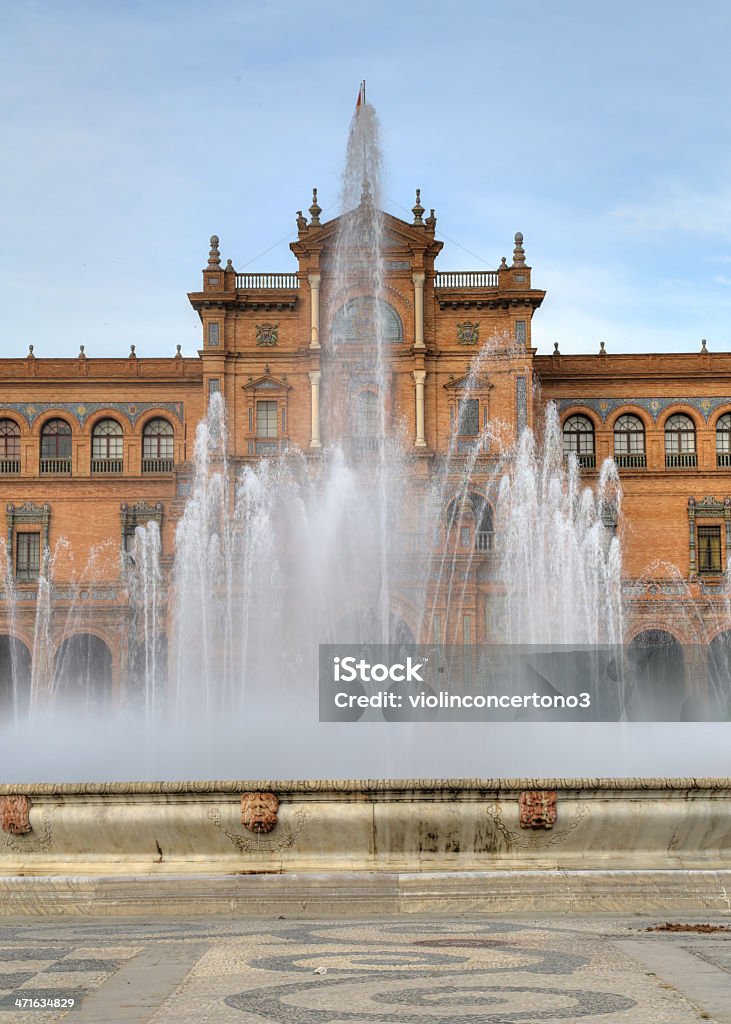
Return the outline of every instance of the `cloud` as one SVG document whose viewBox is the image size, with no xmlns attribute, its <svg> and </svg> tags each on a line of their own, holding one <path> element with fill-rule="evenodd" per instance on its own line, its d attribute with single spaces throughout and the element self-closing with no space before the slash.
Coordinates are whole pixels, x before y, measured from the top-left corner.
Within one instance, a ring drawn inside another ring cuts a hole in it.
<svg viewBox="0 0 731 1024">
<path fill-rule="evenodd" d="M 648 201 L 619 206 L 611 211 L 613 217 L 623 222 L 631 229 L 638 231 L 663 232 L 683 232 L 721 238 L 731 238 L 731 187 L 715 192 L 701 192 L 682 182 L 668 182 L 658 186 Z"/>
</svg>

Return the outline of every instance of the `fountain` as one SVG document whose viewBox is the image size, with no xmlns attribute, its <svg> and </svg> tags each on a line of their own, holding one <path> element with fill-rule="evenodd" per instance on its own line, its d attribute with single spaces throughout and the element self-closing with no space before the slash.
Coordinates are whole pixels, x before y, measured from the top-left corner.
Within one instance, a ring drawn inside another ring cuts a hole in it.
<svg viewBox="0 0 731 1024">
<path fill-rule="evenodd" d="M 0 860 L 5 876 L 86 875 L 75 889 L 77 904 L 95 913 L 113 905 L 139 910 L 149 898 L 185 910 L 224 906 L 291 907 L 295 888 L 250 887 L 247 873 L 380 871 L 381 882 L 350 881 L 357 905 L 416 909 L 495 906 L 462 877 L 434 883 L 435 873 L 454 870 L 486 875 L 502 909 L 553 908 L 579 904 L 594 907 L 681 905 L 684 898 L 724 907 L 725 859 L 731 840 L 730 783 L 716 779 L 597 778 L 623 770 L 643 777 L 672 763 L 694 770 L 697 750 L 677 751 L 678 724 L 647 730 L 629 721 L 399 721 L 377 713 L 349 722 L 317 721 L 320 644 L 387 645 L 408 651 L 472 642 L 476 611 L 468 583 L 481 565 L 492 583 L 487 635 L 503 644 L 620 646 L 625 633 L 620 547 L 621 487 L 613 462 L 603 466 L 595 491 L 582 487 L 577 460 L 565 461 L 557 412 L 550 404 L 534 432 L 526 426 L 517 438 L 497 417 L 479 424 L 465 449 L 459 416 L 512 343 L 493 337 L 472 357 L 448 451 L 428 473 L 393 413 L 391 354 L 394 326 L 388 314 L 378 123 L 373 107 L 365 103 L 351 126 L 342 192 L 342 210 L 322 298 L 328 399 L 322 425 L 323 449 L 316 459 L 295 448 L 245 465 L 231 464 L 226 404 L 216 393 L 196 434 L 193 485 L 178 523 L 173 569 L 163 567 L 157 524 L 139 525 L 122 565 L 130 605 L 129 670 L 114 722 L 97 710 L 92 648 L 50 660 L 56 562 L 69 554 L 62 544 L 46 561 L 39 583 L 29 708 L 23 705 L 21 679 L 30 669 L 13 655 L 13 722 L 3 736 L 7 838 Z M 62 889 L 16 880 L 5 882 L 6 907 L 22 910 L 37 898 L 47 911 L 63 907 Z M 80 575 L 62 614 L 83 623 L 86 591 L 111 556 L 103 550 Z M 205 897 L 199 884 L 176 896 L 165 875 L 223 874 Z M 337 887 L 311 882 L 308 906 L 331 906 Z M 510 894 L 509 873 L 518 871 L 539 888 Z M 237 782 L 151 782 L 159 778 L 251 778 Z M 707 743 L 705 764 L 724 766 L 723 747 Z M 5 602 L 12 616 L 16 603 L 10 567 L 5 573 Z M 133 874 L 156 881 L 131 887 L 116 876 Z M 708 725 L 705 736 L 728 741 L 728 728 Z M 523 778 L 484 779 L 492 769 Z M 79 785 L 61 781 L 73 776 L 97 780 Z"/>
</svg>

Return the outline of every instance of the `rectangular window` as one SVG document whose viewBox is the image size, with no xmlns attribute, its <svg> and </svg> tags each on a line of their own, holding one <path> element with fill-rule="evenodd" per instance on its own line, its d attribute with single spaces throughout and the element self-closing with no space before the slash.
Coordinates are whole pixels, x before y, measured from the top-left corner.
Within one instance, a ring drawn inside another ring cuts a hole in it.
<svg viewBox="0 0 731 1024">
<path fill-rule="evenodd" d="M 515 323 L 515 337 L 518 345 L 525 345 L 527 336 L 526 327 L 526 321 L 522 320 L 517 320 Z"/>
<path fill-rule="evenodd" d="M 17 535 L 16 550 L 16 579 L 21 580 L 34 580 L 38 578 L 40 567 L 40 532 L 22 532 Z"/>
<path fill-rule="evenodd" d="M 278 435 L 278 413 L 276 401 L 257 401 L 257 437 L 264 438 L 276 438 Z"/>
<path fill-rule="evenodd" d="M 700 573 L 722 573 L 721 537 L 721 526 L 697 526 L 698 569 Z"/>
<path fill-rule="evenodd" d="M 213 396 L 213 394 L 220 392 L 220 379 L 216 378 L 210 378 L 208 383 L 209 387 L 209 398 Z"/>
<path fill-rule="evenodd" d="M 433 617 L 433 642 L 438 643 L 442 643 L 442 633 L 441 616 L 435 614 Z"/>
<path fill-rule="evenodd" d="M 463 619 L 463 644 L 472 644 L 472 619 L 470 615 L 465 615 Z"/>
<path fill-rule="evenodd" d="M 217 347 L 220 343 L 220 324 L 217 322 L 212 322 L 208 324 L 208 344 L 212 347 Z"/>
<path fill-rule="evenodd" d="M 477 399 L 464 399 L 459 401 L 458 406 L 458 419 L 459 425 L 458 432 L 460 436 L 468 436 L 473 437 L 479 435 L 479 403 Z"/>
</svg>

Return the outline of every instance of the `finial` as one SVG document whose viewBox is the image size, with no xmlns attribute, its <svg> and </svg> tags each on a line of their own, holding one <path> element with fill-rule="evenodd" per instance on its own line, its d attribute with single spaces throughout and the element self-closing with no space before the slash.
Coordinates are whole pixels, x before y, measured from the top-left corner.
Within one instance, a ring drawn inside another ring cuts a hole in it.
<svg viewBox="0 0 731 1024">
<path fill-rule="evenodd" d="M 130 358 L 135 357 L 135 345 L 131 343 L 130 348 Z"/>
<path fill-rule="evenodd" d="M 430 215 L 426 218 L 425 223 L 426 227 L 429 232 L 434 233 L 436 225 L 437 218 L 436 218 L 434 209 L 432 208 L 430 211 Z"/>
<path fill-rule="evenodd" d="M 35 358 L 34 353 L 34 346 L 33 344 L 29 344 L 28 349 L 28 357 L 26 358 L 31 358 L 29 359 Z"/>
<path fill-rule="evenodd" d="M 227 259 L 226 267 L 225 268 L 225 272 L 228 272 L 235 273 L 235 269 L 232 263 L 232 259 Z"/>
<path fill-rule="evenodd" d="M 559 346 L 559 342 L 554 342 L 554 355 L 560 355 Z"/>
<path fill-rule="evenodd" d="M 320 226 L 320 214 L 322 210 L 317 201 L 317 188 L 313 188 L 313 202 L 309 209 L 311 216 L 311 226 Z"/>
<path fill-rule="evenodd" d="M 176 358 L 181 357 L 181 351 L 182 347 L 181 344 L 177 344 L 176 347 Z"/>
<path fill-rule="evenodd" d="M 270 368 L 268 362 L 265 366 L 264 371 L 264 375 L 267 376 L 270 374 Z"/>
<path fill-rule="evenodd" d="M 85 347 L 82 343 L 80 346 L 79 354 L 79 358 L 85 358 Z"/>
<path fill-rule="evenodd" d="M 606 355 L 605 345 L 605 341 L 600 341 L 600 349 L 599 354 L 602 355 Z"/>
<path fill-rule="evenodd" d="M 307 227 L 307 220 L 300 209 L 296 213 L 296 220 L 298 232 L 300 235 L 306 231 Z"/>
<path fill-rule="evenodd" d="M 369 179 L 364 174 L 362 185 L 362 189 L 360 201 L 361 205 L 372 205 L 372 194 Z"/>
<path fill-rule="evenodd" d="M 525 252 L 523 246 L 523 234 L 517 231 L 514 237 L 515 243 L 513 254 L 513 267 L 521 267 L 525 266 Z"/>
<path fill-rule="evenodd" d="M 216 269 L 220 266 L 219 239 L 218 235 L 212 235 L 210 238 L 210 248 L 208 260 L 208 269 Z"/>
<path fill-rule="evenodd" d="M 423 225 L 423 215 L 425 211 L 424 207 L 421 205 L 420 196 L 420 189 L 416 188 L 416 201 L 412 209 L 414 216 L 413 225 Z"/>
<path fill-rule="evenodd" d="M 500 265 L 498 269 L 501 270 L 507 270 L 508 268 L 506 258 L 504 255 L 501 259 L 501 261 Z"/>
<path fill-rule="evenodd" d="M 708 352 L 706 339 L 705 338 L 701 340 L 701 352 Z"/>
</svg>

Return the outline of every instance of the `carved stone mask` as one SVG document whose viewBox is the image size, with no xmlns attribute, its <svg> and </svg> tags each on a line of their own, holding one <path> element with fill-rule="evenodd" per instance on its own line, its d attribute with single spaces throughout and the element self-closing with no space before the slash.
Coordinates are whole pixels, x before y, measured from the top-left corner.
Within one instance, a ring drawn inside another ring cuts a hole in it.
<svg viewBox="0 0 731 1024">
<path fill-rule="evenodd" d="M 241 804 L 241 821 L 245 828 L 254 833 L 267 833 L 273 830 L 277 823 L 277 812 L 279 805 L 279 798 L 273 793 L 252 792 L 243 794 Z"/>
</svg>

